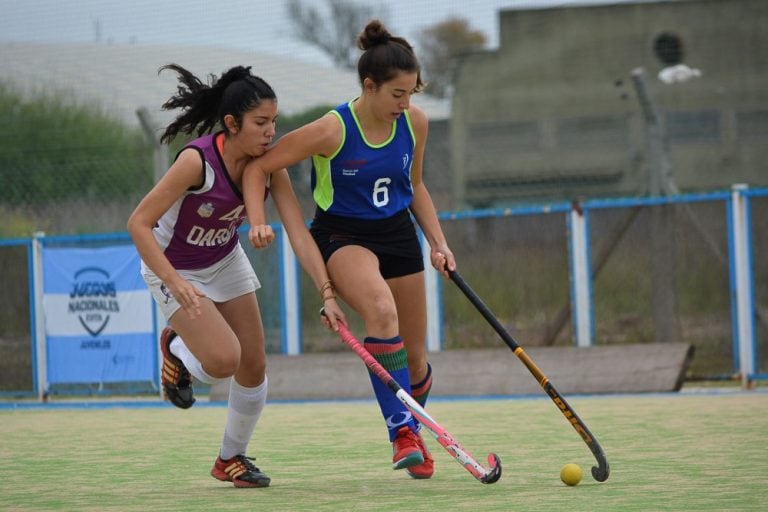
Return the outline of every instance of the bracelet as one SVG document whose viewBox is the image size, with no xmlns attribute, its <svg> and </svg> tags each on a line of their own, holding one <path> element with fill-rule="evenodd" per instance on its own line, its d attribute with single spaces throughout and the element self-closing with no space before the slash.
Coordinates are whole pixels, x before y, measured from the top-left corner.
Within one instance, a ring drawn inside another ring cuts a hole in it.
<svg viewBox="0 0 768 512">
<path fill-rule="evenodd" d="M 332 281 L 329 279 L 322 283 L 319 289 L 319 294 L 320 292 L 321 297 L 324 296 L 324 292 L 327 290 L 331 290 L 332 294 L 333 292 L 333 286 Z"/>
<path fill-rule="evenodd" d="M 329 278 L 321 284 L 319 291 L 322 301 L 324 302 L 331 299 L 336 299 L 332 282 Z M 329 291 L 330 295 L 325 294 Z"/>
</svg>

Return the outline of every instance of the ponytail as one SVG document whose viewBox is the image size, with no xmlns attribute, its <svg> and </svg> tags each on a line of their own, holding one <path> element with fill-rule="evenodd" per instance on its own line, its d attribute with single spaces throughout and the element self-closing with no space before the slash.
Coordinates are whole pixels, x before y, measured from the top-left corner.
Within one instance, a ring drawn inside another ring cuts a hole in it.
<svg viewBox="0 0 768 512">
<path fill-rule="evenodd" d="M 265 99 L 277 99 L 274 90 L 264 80 L 251 74 L 250 67 L 237 66 L 227 70 L 219 79 L 213 74 L 209 75 L 209 84 L 205 84 L 188 70 L 176 64 L 169 64 L 159 68 L 158 73 L 168 69 L 177 73 L 179 83 L 176 94 L 172 96 L 161 106 L 165 110 L 182 109 L 182 113 L 168 126 L 161 137 L 161 142 L 171 142 L 180 132 L 190 134 L 196 131 L 198 136 L 209 133 L 219 124 L 224 125 L 223 120 L 226 115 L 233 115 L 239 125 L 245 112 L 257 106 Z"/>
</svg>

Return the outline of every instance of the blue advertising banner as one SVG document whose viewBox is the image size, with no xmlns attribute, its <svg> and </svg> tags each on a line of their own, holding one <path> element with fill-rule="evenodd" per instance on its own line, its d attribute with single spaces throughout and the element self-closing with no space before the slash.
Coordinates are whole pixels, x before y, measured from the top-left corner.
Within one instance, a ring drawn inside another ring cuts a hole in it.
<svg viewBox="0 0 768 512">
<path fill-rule="evenodd" d="M 47 351 L 48 384 L 73 383 L 101 383 L 155 381 L 157 364 L 157 345 L 154 338 L 153 307 L 151 296 L 140 274 L 140 259 L 132 244 L 94 249 L 62 248 L 43 248 L 43 305 Z"/>
</svg>

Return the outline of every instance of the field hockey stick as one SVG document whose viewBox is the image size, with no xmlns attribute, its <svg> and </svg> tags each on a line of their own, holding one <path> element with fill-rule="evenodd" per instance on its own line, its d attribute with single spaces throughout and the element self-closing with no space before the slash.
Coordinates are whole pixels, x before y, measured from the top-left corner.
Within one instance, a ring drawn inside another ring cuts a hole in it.
<svg viewBox="0 0 768 512">
<path fill-rule="evenodd" d="M 433 435 L 440 445 L 470 473 L 478 480 L 485 484 L 492 484 L 499 480 L 502 471 L 500 459 L 496 454 L 492 453 L 488 455 L 489 470 L 485 468 L 473 458 L 471 454 L 464 449 L 459 442 L 429 415 L 418 402 L 409 395 L 386 370 L 364 347 L 354 336 L 344 324 L 338 323 L 340 339 L 346 344 L 359 356 L 371 372 L 375 374 L 396 396 L 422 425 Z M 321 309 L 321 314 L 326 314 Z"/>
<path fill-rule="evenodd" d="M 562 396 L 558 392 L 546 376 L 500 323 L 496 317 L 466 282 L 457 271 L 449 271 L 450 277 L 515 354 L 533 375 L 574 429 L 578 432 L 593 454 L 599 466 L 593 466 L 591 470 L 594 479 L 600 482 L 607 480 L 610 470 L 605 454 L 601 446 L 585 424 Z"/>
</svg>

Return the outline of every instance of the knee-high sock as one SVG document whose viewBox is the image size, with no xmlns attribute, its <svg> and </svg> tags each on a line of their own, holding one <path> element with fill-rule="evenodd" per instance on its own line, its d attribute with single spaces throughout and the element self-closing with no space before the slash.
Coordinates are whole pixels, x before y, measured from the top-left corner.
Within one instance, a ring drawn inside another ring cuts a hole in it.
<svg viewBox="0 0 768 512">
<path fill-rule="evenodd" d="M 423 407 L 425 407 L 432 385 L 432 369 L 431 364 L 427 363 L 427 372 L 424 378 L 420 382 L 412 384 L 411 389 L 411 396 Z M 415 419 L 414 420 L 420 429 L 420 423 Z"/>
<path fill-rule="evenodd" d="M 423 407 L 425 407 L 432 385 L 432 369 L 431 364 L 427 363 L 427 372 L 424 378 L 420 382 L 412 384 L 411 389 L 411 396 Z"/>
<path fill-rule="evenodd" d="M 364 347 L 390 374 L 393 378 L 408 394 L 411 390 L 409 373 L 407 366 L 407 357 L 401 337 L 397 336 L 390 339 L 380 339 L 367 336 L 364 341 Z M 417 427 L 410 412 L 387 386 L 374 373 L 368 372 L 376 398 L 378 402 L 388 430 L 390 441 L 394 441 L 398 429 L 407 424 L 415 431 Z"/>
<path fill-rule="evenodd" d="M 170 349 L 171 353 L 178 357 L 193 377 L 202 382 L 209 384 L 214 384 L 227 378 L 216 378 L 209 375 L 203 368 L 201 363 L 188 348 L 180 336 L 177 335 L 170 343 Z"/>
<path fill-rule="evenodd" d="M 220 452 L 221 459 L 227 460 L 237 455 L 245 454 L 255 428 L 266 402 L 268 387 L 268 381 L 265 375 L 264 383 L 254 388 L 245 388 L 232 378 L 229 396 L 227 412 L 227 419 Z"/>
</svg>

